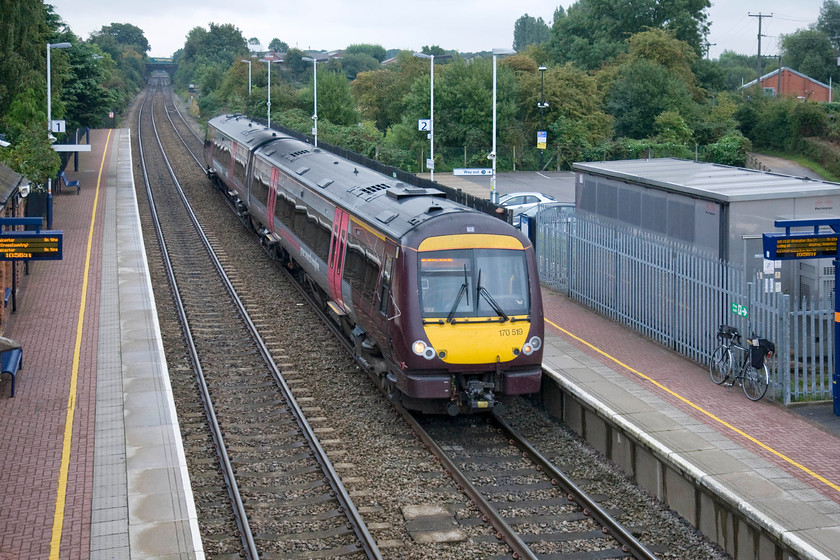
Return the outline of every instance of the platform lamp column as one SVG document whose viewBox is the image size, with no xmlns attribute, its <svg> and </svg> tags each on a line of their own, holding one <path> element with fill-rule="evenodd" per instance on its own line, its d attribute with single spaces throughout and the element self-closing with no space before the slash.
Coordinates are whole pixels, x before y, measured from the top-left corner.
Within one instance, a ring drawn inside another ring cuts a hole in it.
<svg viewBox="0 0 840 560">
<path fill-rule="evenodd" d="M 490 201 L 495 204 L 498 203 L 498 194 L 495 187 L 496 183 L 496 157 L 497 153 L 496 146 L 497 124 L 497 95 L 496 91 L 497 77 L 497 60 L 498 56 L 503 55 L 515 54 L 514 50 L 501 48 L 495 48 L 492 50 L 493 58 L 492 86 L 492 150 L 488 157 L 492 163 L 490 191 Z"/>
<path fill-rule="evenodd" d="M 271 95 L 271 74 L 270 70 L 272 61 L 268 59 L 260 59 L 261 62 L 267 63 L 268 72 L 267 75 L 268 79 L 267 86 L 267 127 L 270 128 L 270 117 Z"/>
<path fill-rule="evenodd" d="M 541 101 L 538 105 L 540 116 L 540 121 L 539 130 L 544 136 L 545 132 L 543 129 L 543 112 L 548 106 L 544 99 L 544 73 L 547 68 L 544 65 L 539 67 L 541 81 L 540 94 Z M 539 150 L 539 168 L 541 172 L 543 169 L 543 165 L 545 146 L 538 146 Z M 540 138 L 538 138 L 538 144 L 540 144 Z"/>
<path fill-rule="evenodd" d="M 251 68 L 251 61 L 249 60 L 241 59 L 241 61 L 248 64 L 248 91 L 249 97 L 250 97 L 252 89 Z"/>
<path fill-rule="evenodd" d="M 434 182 L 434 55 L 416 52 L 412 56 L 420 58 L 428 58 L 430 61 L 430 120 L 428 137 L 430 141 L 430 160 L 432 164 L 429 168 L 430 174 L 430 180 Z"/>
<path fill-rule="evenodd" d="M 48 137 L 51 143 L 55 141 L 55 137 L 52 136 L 51 101 L 51 49 L 56 48 L 62 49 L 71 47 L 70 42 L 63 42 L 54 44 L 47 43 L 46 47 L 47 65 L 47 110 L 48 132 Z M 47 230 L 52 228 L 53 207 L 52 186 L 51 176 L 47 181 Z"/>
<path fill-rule="evenodd" d="M 318 137 L 317 126 L 318 122 L 317 109 L 317 65 L 318 59 L 314 57 L 302 57 L 302 60 L 307 62 L 311 61 L 313 64 L 313 116 L 312 114 L 313 126 L 312 131 L 314 138 L 314 147 L 318 147 Z"/>
</svg>

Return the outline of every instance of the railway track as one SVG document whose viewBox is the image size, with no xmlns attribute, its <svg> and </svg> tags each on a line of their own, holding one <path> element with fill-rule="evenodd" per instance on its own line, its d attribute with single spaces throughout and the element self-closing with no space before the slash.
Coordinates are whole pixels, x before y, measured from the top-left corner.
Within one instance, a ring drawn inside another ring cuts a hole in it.
<svg viewBox="0 0 840 560">
<path fill-rule="evenodd" d="M 423 417 L 406 419 L 464 491 L 480 509 L 485 519 L 495 527 L 497 538 L 508 543 L 517 559 L 560 559 L 633 558 L 640 560 L 653 560 L 657 557 L 614 518 L 620 511 L 609 511 L 599 506 L 596 500 L 534 448 L 504 420 L 495 414 L 489 414 L 479 422 L 468 418 L 446 419 Z"/>
<path fill-rule="evenodd" d="M 475 418 L 445 419 L 444 424 L 456 425 L 470 434 L 467 444 L 439 439 L 422 445 L 388 405 L 347 364 L 325 374 L 301 366 L 313 348 L 320 355 L 340 355 L 338 343 L 310 330 L 294 335 L 278 334 L 279 326 L 300 321 L 304 303 L 273 302 L 280 297 L 268 292 L 283 282 L 267 273 L 265 263 L 254 261 L 253 248 L 238 244 L 244 228 L 237 222 L 235 234 L 220 223 L 236 222 L 231 211 L 222 218 L 211 213 L 208 236 L 255 324 L 264 335 L 264 345 L 276 363 L 284 365 L 286 380 L 319 432 L 330 438 L 322 443 L 331 456 L 339 458 L 338 468 L 386 557 L 413 558 L 589 558 L 632 557 L 633 549 L 621 550 L 622 544 L 602 532 L 602 525 L 589 516 L 574 512 L 566 490 L 544 478 L 536 485 L 546 485 L 529 504 L 517 498 L 528 494 L 531 481 L 546 476 L 526 461 L 510 473 L 501 459 L 490 459 L 490 449 L 464 457 L 472 439 L 498 448 L 522 463 L 520 448 Z M 206 459 L 211 437 L 203 435 L 207 421 L 201 406 L 176 398 L 187 451 L 205 548 L 209 557 L 235 557 L 246 551 L 232 512 L 231 499 L 219 490 L 225 484 L 215 460 Z M 249 441 L 233 447 L 232 461 L 238 476 L 276 451 L 264 441 L 275 427 L 295 431 L 294 423 L 268 399 L 254 401 L 253 397 L 267 382 L 249 382 L 249 398 L 259 412 L 253 422 L 236 421 L 224 432 L 230 449 L 230 432 L 247 429 Z M 185 162 L 180 172 L 188 183 L 195 174 L 194 189 L 206 193 L 210 188 L 199 174 L 202 139 L 187 125 L 161 91 L 160 122 L 171 115 L 169 130 L 161 131 L 163 145 L 185 144 L 192 152 L 196 168 Z M 276 541 L 267 541 L 263 557 L 312 558 L 338 556 L 343 550 L 300 538 L 301 532 L 273 530 L 259 523 L 256 535 L 272 534 Z M 246 476 L 245 502 L 272 516 L 281 516 L 285 496 L 277 491 L 262 499 L 251 484 L 260 475 Z M 484 469 L 459 481 L 454 467 L 445 468 L 456 482 L 446 478 L 441 464 L 469 465 L 471 457 L 485 456 Z M 192 360 L 188 352 L 166 351 L 169 368 L 192 380 Z M 645 527 L 645 540 L 660 544 L 659 551 L 675 540 L 673 527 Z M 188 270 L 189 291 L 199 293 L 199 308 L 217 300 L 196 283 Z M 718 558 L 689 537 L 681 550 L 698 551 L 694 558 Z M 575 531 L 589 536 L 560 536 L 542 525 L 578 526 Z M 423 446 L 447 449 L 450 457 L 436 464 Z M 246 347 L 225 342 L 221 355 L 208 354 L 213 361 L 224 362 L 233 349 Z M 210 393 L 238 391 L 237 383 L 218 382 Z M 490 505 L 505 506 L 494 513 L 469 493 L 487 494 Z M 214 320 L 202 323 L 201 332 L 212 333 L 220 323 Z M 272 476 L 289 469 L 290 463 L 275 462 Z M 358 545 L 349 544 L 348 557 L 363 557 Z M 290 521 L 295 528 L 312 529 L 302 518 Z M 677 545 L 665 558 L 686 558 Z M 627 506 L 623 518 L 635 519 L 634 506 Z M 326 500 L 327 496 L 308 486 L 304 491 Z M 465 492 L 475 477 L 483 488 Z M 239 275 L 245 267 L 257 270 L 257 276 Z M 340 532 L 336 507 L 328 511 Z M 322 489 L 314 479 L 303 477 L 299 486 L 311 483 Z M 446 533 L 460 533 L 451 539 L 428 536 Z M 484 477 L 490 469 L 498 471 L 492 479 Z M 583 518 L 576 521 L 561 519 L 560 515 Z M 184 206 L 178 199 L 164 206 Z M 496 514 L 503 523 L 489 523 Z M 541 494 L 552 492 L 547 504 Z M 255 541 L 259 550 L 263 543 L 258 536 Z M 323 402 L 342 406 L 325 408 Z M 248 244 L 259 247 L 250 236 Z M 346 364 L 350 358 L 334 361 Z M 518 550 L 517 539 L 525 545 Z M 198 247 L 186 251 L 200 253 Z M 171 316 L 169 322 L 182 320 Z M 514 479 L 527 482 L 521 486 Z"/>
<path fill-rule="evenodd" d="M 195 375 L 225 481 L 240 543 L 238 553 L 249 558 L 381 558 L 378 548 L 294 397 L 212 248 L 192 213 L 164 154 L 157 127 L 165 115 L 166 88 L 151 87 L 139 113 L 137 126 L 146 188 Z M 209 527 L 212 537 L 230 547 L 232 540 L 217 537 L 231 528 Z M 218 496 L 212 497 L 210 507 L 217 507 Z M 234 554 L 238 551 L 218 550 L 219 554 Z M 222 521 L 231 515 L 219 515 Z"/>
</svg>

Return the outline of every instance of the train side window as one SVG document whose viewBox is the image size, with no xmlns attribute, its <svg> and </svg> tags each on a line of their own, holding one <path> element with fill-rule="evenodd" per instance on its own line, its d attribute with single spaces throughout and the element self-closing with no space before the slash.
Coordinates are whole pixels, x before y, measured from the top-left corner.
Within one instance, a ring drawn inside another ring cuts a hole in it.
<svg viewBox="0 0 840 560">
<path fill-rule="evenodd" d="M 393 257 L 390 255 L 386 255 L 385 265 L 382 270 L 382 279 L 380 291 L 380 313 L 387 316 L 388 304 L 390 297 L 391 277 L 393 262 Z"/>
</svg>

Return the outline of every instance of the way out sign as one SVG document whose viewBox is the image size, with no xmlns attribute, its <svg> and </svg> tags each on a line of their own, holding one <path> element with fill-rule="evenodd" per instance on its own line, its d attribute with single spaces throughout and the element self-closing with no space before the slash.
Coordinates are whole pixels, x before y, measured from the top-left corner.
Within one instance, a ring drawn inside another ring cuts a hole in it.
<svg viewBox="0 0 840 560">
<path fill-rule="evenodd" d="M 733 302 L 731 305 L 731 309 L 732 313 L 740 317 L 747 318 L 749 314 L 746 306 Z"/>
</svg>

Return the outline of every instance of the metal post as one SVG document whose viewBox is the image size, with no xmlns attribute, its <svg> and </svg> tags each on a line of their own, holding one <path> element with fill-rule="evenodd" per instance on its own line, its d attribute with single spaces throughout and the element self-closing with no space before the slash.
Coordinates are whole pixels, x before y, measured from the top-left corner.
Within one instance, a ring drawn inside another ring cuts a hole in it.
<svg viewBox="0 0 840 560">
<path fill-rule="evenodd" d="M 541 100 L 538 106 L 540 111 L 540 121 L 539 130 L 543 132 L 543 112 L 546 107 L 544 99 L 544 74 L 546 67 L 541 65 L 539 68 L 541 80 Z M 542 171 L 543 167 L 544 149 L 539 149 L 539 170 Z"/>
<path fill-rule="evenodd" d="M 51 102 L 51 48 L 68 48 L 72 45 L 68 42 L 63 42 L 54 44 L 47 43 L 47 98 L 47 105 L 48 137 L 53 143 L 55 139 L 52 135 Z M 47 228 L 52 229 L 53 207 L 52 181 L 50 176 L 47 181 Z"/>
<path fill-rule="evenodd" d="M 490 188 L 490 199 L 493 204 L 498 202 L 495 188 L 496 172 L 496 130 L 497 126 L 496 115 L 496 105 L 497 101 L 496 90 L 496 76 L 497 56 L 494 52 L 493 57 L 492 90 L 492 148 L 489 157 L 491 160 L 492 166 Z"/>
<path fill-rule="evenodd" d="M 314 104 L 313 114 L 312 118 L 314 122 L 313 126 L 314 138 L 314 147 L 317 148 L 318 144 L 318 135 L 317 126 L 318 122 L 317 109 L 317 59 L 313 56 L 313 106 Z"/>
<path fill-rule="evenodd" d="M 248 64 L 248 91 L 249 97 L 250 97 L 252 89 L 252 84 L 251 65 L 251 61 L 249 60 L 241 59 L 241 61 Z"/>
<path fill-rule="evenodd" d="M 430 159 L 433 165 L 430 167 L 431 181 L 434 181 L 434 57 L 433 53 L 430 57 L 430 131 L 429 135 L 430 145 Z"/>
<path fill-rule="evenodd" d="M 840 298 L 838 292 L 838 287 L 840 287 L 840 245 L 838 248 L 838 255 L 833 262 L 835 273 L 835 289 L 834 300 L 835 304 L 834 312 L 834 371 L 832 380 L 833 412 L 835 416 L 840 416 Z"/>
</svg>

